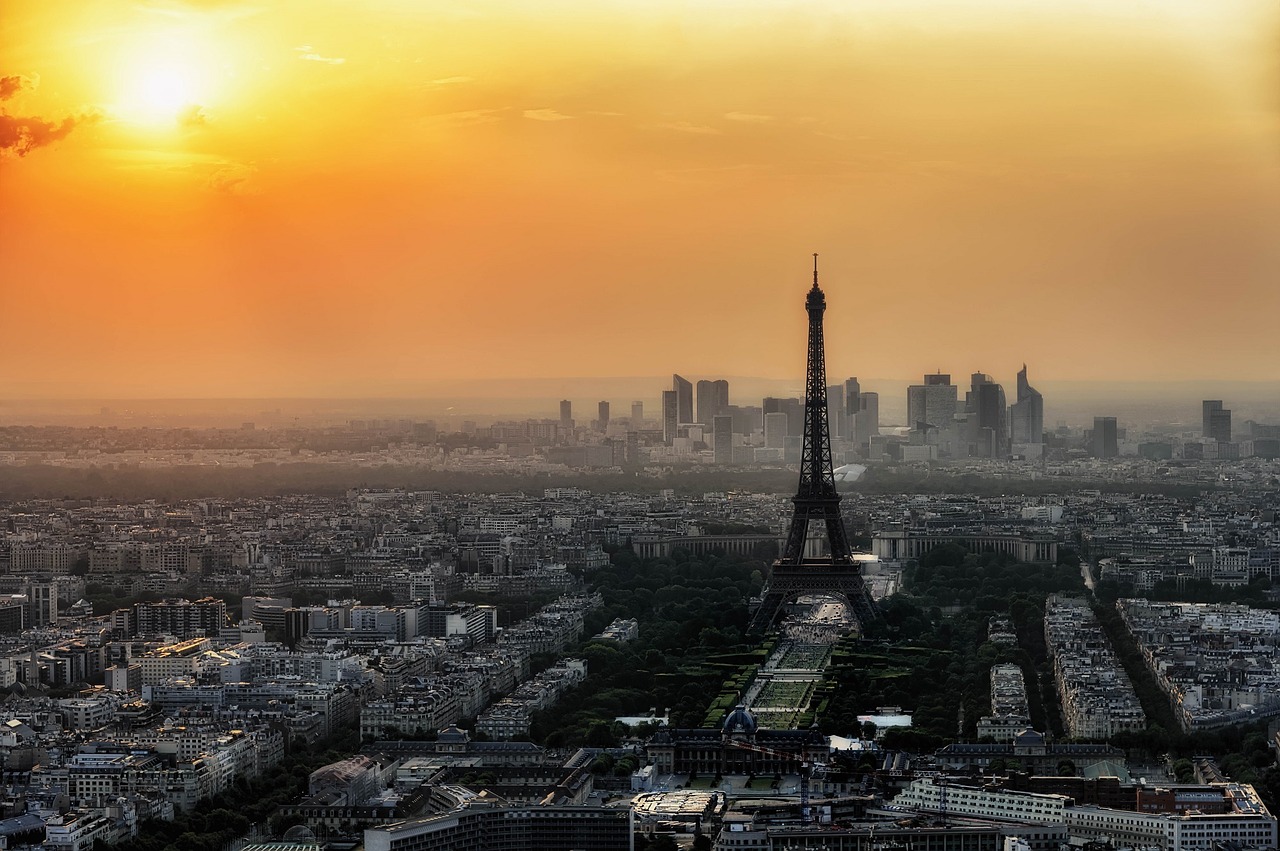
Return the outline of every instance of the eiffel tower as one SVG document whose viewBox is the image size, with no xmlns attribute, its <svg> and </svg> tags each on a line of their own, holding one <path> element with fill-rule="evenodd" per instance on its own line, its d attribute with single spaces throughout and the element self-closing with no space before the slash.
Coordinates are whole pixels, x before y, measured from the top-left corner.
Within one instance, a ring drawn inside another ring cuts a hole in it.
<svg viewBox="0 0 1280 851">
<path fill-rule="evenodd" d="M 763 632 L 771 626 L 786 603 L 802 595 L 825 594 L 843 598 L 860 624 L 876 617 L 875 605 L 863 581 L 859 567 L 852 559 L 851 549 L 839 509 L 840 497 L 836 489 L 832 467 L 826 390 L 823 317 L 826 307 L 825 297 L 818 283 L 817 254 L 814 254 L 813 284 L 807 295 L 805 304 L 809 319 L 808 354 L 804 419 L 805 425 L 798 491 L 793 500 L 795 510 L 783 551 L 773 566 L 762 593 L 761 603 L 752 616 L 750 631 Z M 826 558 L 804 558 L 804 552 L 810 520 L 825 523 L 831 554 Z"/>
</svg>

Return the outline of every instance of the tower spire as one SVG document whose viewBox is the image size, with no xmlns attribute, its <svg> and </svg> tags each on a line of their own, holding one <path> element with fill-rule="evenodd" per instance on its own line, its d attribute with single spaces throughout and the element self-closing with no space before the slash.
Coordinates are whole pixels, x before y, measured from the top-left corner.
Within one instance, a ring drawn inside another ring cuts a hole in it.
<svg viewBox="0 0 1280 851">
<path fill-rule="evenodd" d="M 813 255 L 813 287 L 818 289 L 818 253 L 814 252 Z"/>
</svg>

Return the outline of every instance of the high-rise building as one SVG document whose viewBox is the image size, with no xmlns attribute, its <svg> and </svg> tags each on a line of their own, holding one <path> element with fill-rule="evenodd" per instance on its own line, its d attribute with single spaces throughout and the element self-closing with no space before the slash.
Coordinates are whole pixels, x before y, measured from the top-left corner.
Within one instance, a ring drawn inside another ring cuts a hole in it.
<svg viewBox="0 0 1280 851">
<path fill-rule="evenodd" d="M 732 448 L 733 420 L 732 416 L 723 414 L 713 417 L 713 438 L 714 464 L 728 464 L 732 462 Z"/>
<path fill-rule="evenodd" d="M 1016 445 L 1042 444 L 1044 437 L 1043 396 L 1029 384 L 1027 377 L 1027 368 L 1025 363 L 1017 376 L 1017 401 L 1010 408 L 1010 426 L 1012 443 Z"/>
<path fill-rule="evenodd" d="M 750 435 L 763 428 L 763 413 L 761 407 L 755 406 L 728 405 L 721 413 L 731 416 L 733 421 L 733 430 L 735 434 Z"/>
<path fill-rule="evenodd" d="M 644 414 L 642 401 L 637 400 L 632 402 L 631 407 L 631 428 L 638 429 L 643 421 Z"/>
<path fill-rule="evenodd" d="M 854 421 L 854 431 L 857 444 L 860 450 L 864 451 L 868 449 L 871 437 L 880 433 L 879 422 L 879 396 L 877 392 L 864 391 L 859 394 L 859 410 Z"/>
<path fill-rule="evenodd" d="M 804 432 L 804 405 L 802 400 L 798 398 L 785 398 L 765 397 L 762 402 L 764 414 L 779 412 L 786 414 L 788 419 L 788 435 L 796 437 L 802 436 Z"/>
<path fill-rule="evenodd" d="M 827 386 L 828 421 L 830 438 L 848 438 L 847 417 L 844 398 L 845 388 L 843 384 Z"/>
<path fill-rule="evenodd" d="M 1203 400 L 1202 405 L 1202 435 L 1207 439 L 1214 440 L 1221 443 L 1231 442 L 1232 430 L 1231 410 L 1223 408 L 1223 400 Z"/>
<path fill-rule="evenodd" d="M 695 422 L 695 414 L 693 402 L 693 384 L 676 373 L 672 375 L 672 389 L 676 394 L 676 415 L 678 424 L 686 424 Z"/>
<path fill-rule="evenodd" d="M 609 425 L 610 419 L 610 403 L 607 401 L 600 401 L 598 404 L 598 422 L 600 431 L 605 431 Z"/>
<path fill-rule="evenodd" d="M 572 430 L 573 426 L 572 411 L 572 404 L 570 400 L 560 400 L 560 425 L 563 430 Z"/>
<path fill-rule="evenodd" d="M 854 425 L 856 416 L 860 409 L 860 385 L 857 377 L 849 377 L 844 383 L 845 412 L 847 428 L 846 439 L 853 441 L 856 437 Z"/>
<path fill-rule="evenodd" d="M 764 413 L 764 431 L 765 447 L 772 449 L 784 449 L 788 427 L 787 414 L 782 412 Z"/>
<path fill-rule="evenodd" d="M 1007 457 L 1009 450 L 1008 413 L 1005 395 L 1002 386 L 994 382 L 990 375 L 974 372 L 971 376 L 971 388 L 966 397 L 966 410 L 969 414 L 971 454 L 978 457 L 997 458 Z"/>
<path fill-rule="evenodd" d="M 671 445 L 677 435 L 679 423 L 678 412 L 678 395 L 676 390 L 670 390 L 662 392 L 663 437 L 666 444 Z"/>
<path fill-rule="evenodd" d="M 1212 413 L 1223 410 L 1224 404 L 1222 400 L 1202 400 L 1202 436 L 1207 438 L 1210 434 L 1211 426 L 1210 419 Z"/>
<path fill-rule="evenodd" d="M 1091 452 L 1094 457 L 1103 458 L 1110 458 L 1117 457 L 1119 453 L 1118 444 L 1118 432 L 1117 419 L 1113 417 L 1095 417 L 1091 438 Z"/>
<path fill-rule="evenodd" d="M 950 382 L 950 375 L 939 373 L 925 376 L 922 384 L 909 386 L 907 392 L 907 426 L 913 430 L 926 431 L 935 431 L 949 429 L 954 421 L 958 400 L 958 388 Z"/>
<path fill-rule="evenodd" d="M 860 384 L 857 377 L 850 377 L 844 382 L 847 413 L 852 414 L 857 413 L 858 409 L 858 399 L 860 392 Z"/>
<path fill-rule="evenodd" d="M 696 385 L 697 421 L 709 427 L 713 425 L 714 417 L 722 414 L 729 405 L 727 380 L 699 380 Z"/>
</svg>

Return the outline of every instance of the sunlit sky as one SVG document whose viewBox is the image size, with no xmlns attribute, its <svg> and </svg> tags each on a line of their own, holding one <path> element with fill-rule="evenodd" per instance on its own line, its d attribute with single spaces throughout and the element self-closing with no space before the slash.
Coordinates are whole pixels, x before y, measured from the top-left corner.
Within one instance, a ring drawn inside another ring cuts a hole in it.
<svg viewBox="0 0 1280 851">
<path fill-rule="evenodd" d="M 1008 384 L 1024 360 L 1039 379 L 1280 379 L 1280 7 L 1271 0 L 714 0 L 494 0 L 475 2 L 8 0 L 0 20 L 0 394 L 11 396 L 411 395 L 438 379 L 685 374 L 785 378 L 804 374 L 804 296 L 812 251 L 821 252 L 830 374 L 909 379 L 927 371 L 990 372 Z"/>
</svg>

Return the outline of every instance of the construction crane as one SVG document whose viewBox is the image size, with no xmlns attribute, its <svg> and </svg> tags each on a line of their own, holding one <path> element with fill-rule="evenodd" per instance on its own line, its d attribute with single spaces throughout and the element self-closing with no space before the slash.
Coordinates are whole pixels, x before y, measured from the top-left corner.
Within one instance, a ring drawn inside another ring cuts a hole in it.
<svg viewBox="0 0 1280 851">
<path fill-rule="evenodd" d="M 784 761 L 799 763 L 800 791 L 800 804 L 802 823 L 806 825 L 813 823 L 810 804 L 810 777 L 826 775 L 828 766 L 824 763 L 812 762 L 796 754 L 783 752 L 745 741 L 732 740 L 725 742 L 727 746 L 772 756 Z"/>
</svg>

